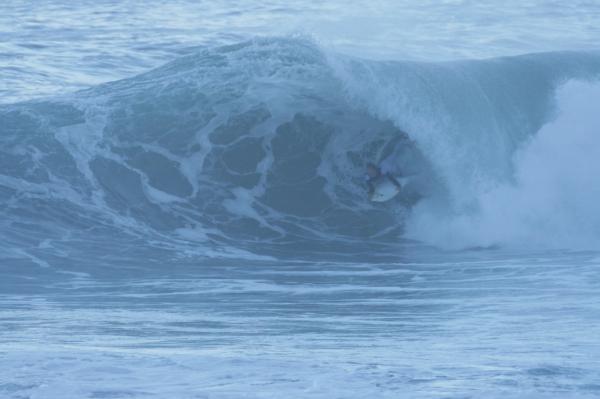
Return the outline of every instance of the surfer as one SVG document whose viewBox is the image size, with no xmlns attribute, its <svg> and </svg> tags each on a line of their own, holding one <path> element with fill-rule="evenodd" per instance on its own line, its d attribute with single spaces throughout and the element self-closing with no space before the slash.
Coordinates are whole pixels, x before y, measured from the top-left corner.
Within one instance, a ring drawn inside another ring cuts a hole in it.
<svg viewBox="0 0 600 399">
<path fill-rule="evenodd" d="M 367 163 L 367 173 L 366 180 L 368 188 L 368 195 L 371 200 L 374 200 L 374 196 L 377 187 L 382 186 L 382 183 L 388 181 L 392 183 L 395 188 L 396 193 L 399 192 L 402 186 L 390 173 L 382 173 L 381 168 L 372 163 Z"/>
</svg>

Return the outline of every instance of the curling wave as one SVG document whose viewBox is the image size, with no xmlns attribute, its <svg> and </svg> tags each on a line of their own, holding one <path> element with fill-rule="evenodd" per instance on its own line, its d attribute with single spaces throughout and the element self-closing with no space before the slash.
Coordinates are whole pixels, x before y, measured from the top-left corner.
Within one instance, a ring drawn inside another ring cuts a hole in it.
<svg viewBox="0 0 600 399">
<path fill-rule="evenodd" d="M 566 52 L 448 63 L 378 62 L 361 60 L 325 52 L 310 40 L 273 38 L 202 50 L 136 77 L 106 84 L 70 95 L 0 107 L 0 194 L 3 248 L 17 257 L 24 247 L 49 247 L 68 253 L 68 242 L 85 243 L 137 241 L 143 245 L 218 257 L 247 250 L 258 254 L 265 245 L 282 246 L 306 242 L 354 242 L 372 238 L 394 240 L 403 236 L 443 246 L 455 247 L 508 244 L 535 234 L 539 243 L 564 246 L 597 244 L 596 203 L 599 195 L 589 176 L 598 172 L 598 162 L 594 162 L 597 125 L 593 110 L 572 105 L 597 104 L 598 86 L 593 83 L 568 84 L 556 97 L 557 89 L 572 79 L 593 80 L 600 71 L 600 54 Z M 363 173 L 365 163 L 376 160 L 394 174 L 410 176 L 410 183 L 398 198 L 383 205 L 366 202 Z M 566 224 L 589 220 L 583 236 L 563 241 L 552 230 L 567 232 Z M 573 127 L 576 144 L 567 140 L 562 132 Z M 544 167 L 563 156 L 567 167 Z M 559 214 L 561 221 L 540 223 Z M 574 159 L 585 163 L 585 173 L 578 166 Z M 569 209 L 577 209 L 577 216 L 571 219 Z M 537 186 L 538 179 L 546 179 L 547 185 Z M 531 230 L 530 222 L 545 227 Z M 533 221 L 527 209 L 536 209 Z M 550 195 L 550 205 L 540 206 Z"/>
</svg>

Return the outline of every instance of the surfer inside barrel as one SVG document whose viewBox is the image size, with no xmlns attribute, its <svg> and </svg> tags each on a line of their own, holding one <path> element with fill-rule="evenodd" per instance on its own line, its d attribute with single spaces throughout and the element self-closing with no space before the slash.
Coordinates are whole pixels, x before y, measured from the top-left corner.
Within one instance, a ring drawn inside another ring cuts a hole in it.
<svg viewBox="0 0 600 399">
<path fill-rule="evenodd" d="M 368 188 L 368 195 L 370 200 L 374 202 L 384 202 L 389 200 L 399 193 L 402 187 L 396 178 L 389 173 L 382 173 L 381 168 L 372 163 L 367 163 L 367 173 L 366 180 Z"/>
</svg>

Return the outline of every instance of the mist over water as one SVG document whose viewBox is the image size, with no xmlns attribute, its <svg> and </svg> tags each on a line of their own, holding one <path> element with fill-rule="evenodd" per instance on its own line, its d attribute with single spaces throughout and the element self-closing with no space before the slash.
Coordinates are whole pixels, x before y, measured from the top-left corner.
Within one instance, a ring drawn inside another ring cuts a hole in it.
<svg viewBox="0 0 600 399">
<path fill-rule="evenodd" d="M 600 126 L 596 105 L 600 97 L 600 88 L 597 82 L 569 81 L 557 90 L 554 117 L 516 151 L 512 157 L 513 174 L 509 182 L 497 182 L 474 199 L 472 207 L 447 214 L 440 219 L 440 210 L 433 205 L 424 203 L 413 213 L 408 227 L 409 235 L 424 240 L 444 246 L 454 247 L 499 245 L 526 248 L 595 249 L 599 247 L 599 229 L 600 223 L 597 203 L 599 186 L 595 177 L 598 173 L 598 133 Z"/>
<path fill-rule="evenodd" d="M 234 2 L 83 2 L 73 5 L 48 0 L 33 11 L 25 1 L 0 6 L 3 24 L 0 51 L 0 302 L 0 358 L 7 371 L 0 377 L 0 396 L 9 398 L 102 397 L 217 398 L 320 397 L 524 397 L 590 398 L 598 395 L 598 281 L 600 222 L 599 150 L 600 56 L 596 43 L 599 9 L 591 3 L 382 2 L 373 5 Z M 364 171 L 371 161 L 406 183 L 398 196 L 386 203 L 368 202 Z"/>
</svg>

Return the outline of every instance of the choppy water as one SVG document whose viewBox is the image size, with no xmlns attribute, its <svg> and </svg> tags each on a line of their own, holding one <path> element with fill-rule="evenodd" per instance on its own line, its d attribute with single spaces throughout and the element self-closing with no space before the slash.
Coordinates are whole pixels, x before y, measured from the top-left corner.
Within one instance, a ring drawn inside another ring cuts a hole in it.
<svg viewBox="0 0 600 399">
<path fill-rule="evenodd" d="M 598 304 L 597 297 L 599 261 L 588 254 L 554 254 L 537 257 L 506 258 L 487 254 L 436 255 L 415 253 L 409 249 L 394 261 L 361 263 L 323 262 L 218 262 L 205 266 L 191 260 L 165 270 L 161 264 L 143 272 L 113 273 L 101 277 L 85 275 L 34 283 L 11 278 L 2 299 L 3 328 L 2 339 L 4 372 L 0 381 L 5 397 L 223 397 L 353 397 L 376 396 L 403 397 L 595 397 L 598 393 Z"/>
<path fill-rule="evenodd" d="M 450 397 L 596 397 L 600 391 L 598 358 L 600 210 L 599 159 L 600 52 L 597 45 L 600 8 L 593 3 L 378 2 L 374 5 L 232 2 L 36 2 L 11 2 L 0 6 L 0 207 L 0 363 L 0 396 L 10 398 L 83 398 Z M 384 170 L 409 179 L 400 196 L 385 204 L 369 203 L 363 178 L 366 163 L 378 161 Z"/>
</svg>

